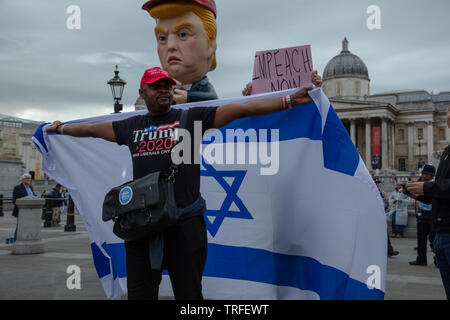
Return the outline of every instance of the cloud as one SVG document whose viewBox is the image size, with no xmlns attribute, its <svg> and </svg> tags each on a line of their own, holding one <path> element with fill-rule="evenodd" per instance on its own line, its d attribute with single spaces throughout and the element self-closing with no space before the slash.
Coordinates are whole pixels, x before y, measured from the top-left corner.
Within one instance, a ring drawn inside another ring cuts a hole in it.
<svg viewBox="0 0 450 320">
<path fill-rule="evenodd" d="M 2 72 L 0 79 L 0 113 L 15 115 L 28 115 L 33 119 L 50 121 L 60 114 L 69 117 L 79 117 L 112 111 L 112 95 L 106 83 L 113 75 L 115 63 L 119 65 L 120 77 L 127 81 L 122 102 L 131 108 L 138 95 L 137 90 L 141 75 L 145 69 L 159 64 L 154 33 L 155 21 L 140 8 L 144 1 L 70 0 L 40 0 L 38 4 L 35 0 L 0 1 L 0 68 Z M 243 88 L 252 76 L 254 51 L 311 44 L 314 66 L 321 74 L 329 60 L 341 51 L 341 41 L 347 36 L 350 50 L 366 63 L 371 81 L 371 92 L 391 91 L 402 88 L 448 91 L 450 80 L 449 65 L 450 21 L 447 17 L 450 7 L 449 0 L 434 0 L 430 2 L 415 0 L 376 0 L 381 10 L 381 29 L 371 31 L 366 28 L 367 6 L 374 4 L 372 0 L 316 1 L 281 0 L 277 2 L 266 0 L 251 1 L 233 0 L 216 0 L 218 11 L 218 68 L 207 75 L 221 98 L 240 95 Z M 77 4 L 81 9 L 81 30 L 68 30 L 66 26 L 67 6 Z"/>
<path fill-rule="evenodd" d="M 108 64 L 106 65 L 117 64 L 123 67 L 128 67 L 138 66 L 140 67 L 145 64 L 135 61 L 129 53 L 107 52 L 101 52 L 99 53 L 92 53 L 79 55 L 75 57 L 75 62 L 85 64 L 95 65 L 99 65 Z"/>
</svg>

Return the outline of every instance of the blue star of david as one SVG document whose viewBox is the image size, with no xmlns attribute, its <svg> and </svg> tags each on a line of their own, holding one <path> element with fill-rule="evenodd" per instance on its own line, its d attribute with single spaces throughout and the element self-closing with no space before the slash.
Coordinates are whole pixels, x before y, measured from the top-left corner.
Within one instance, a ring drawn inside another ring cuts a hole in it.
<svg viewBox="0 0 450 320">
<path fill-rule="evenodd" d="M 226 197 L 219 210 L 208 210 L 204 213 L 206 217 L 213 217 L 215 218 L 213 222 L 206 218 L 205 220 L 208 232 L 214 237 L 215 237 L 225 218 L 244 219 L 253 219 L 249 212 L 237 194 L 247 172 L 243 170 L 229 171 L 217 170 L 211 165 L 207 163 L 202 158 L 202 163 L 205 170 L 201 170 L 201 176 L 207 176 L 212 177 L 219 183 L 226 193 Z M 234 177 L 234 181 L 232 182 L 231 186 L 226 182 L 225 177 Z M 230 209 L 233 203 L 235 204 L 239 211 L 231 211 Z"/>
</svg>

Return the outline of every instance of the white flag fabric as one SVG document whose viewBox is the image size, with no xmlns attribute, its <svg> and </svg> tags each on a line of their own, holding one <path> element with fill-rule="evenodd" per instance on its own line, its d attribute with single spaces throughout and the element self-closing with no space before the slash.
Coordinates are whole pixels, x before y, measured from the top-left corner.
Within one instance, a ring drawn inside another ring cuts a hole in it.
<svg viewBox="0 0 450 320">
<path fill-rule="evenodd" d="M 201 171 L 201 192 L 207 203 L 205 217 L 208 233 L 208 255 L 203 277 L 203 296 L 208 299 L 383 299 L 385 290 L 387 250 L 387 232 L 383 204 L 375 184 L 335 111 L 321 89 L 317 88 L 309 92 L 314 102 L 269 115 L 235 120 L 226 127 L 204 136 L 202 147 L 204 156 Z M 112 233 L 113 222 L 102 222 L 102 206 L 105 194 L 112 188 L 132 179 L 132 163 L 128 148 L 99 139 L 70 137 L 58 134 L 46 134 L 44 124 L 36 131 L 33 140 L 43 156 L 43 170 L 47 175 L 67 187 L 84 221 L 90 238 L 94 264 L 108 299 L 117 299 L 126 293 L 126 267 L 124 242 Z M 176 108 L 188 108 L 194 106 L 215 106 L 254 99 L 280 97 L 296 90 L 287 90 L 282 92 L 180 105 Z M 148 112 L 144 110 L 73 121 L 68 123 L 90 123 L 119 120 Z M 170 281 L 165 273 L 161 287 L 160 296 L 171 295 Z M 241 132 L 235 143 L 220 140 L 230 132 Z M 243 156 L 242 151 L 257 150 L 256 159 L 248 154 Z M 228 159 L 225 165 L 219 159 Z"/>
</svg>

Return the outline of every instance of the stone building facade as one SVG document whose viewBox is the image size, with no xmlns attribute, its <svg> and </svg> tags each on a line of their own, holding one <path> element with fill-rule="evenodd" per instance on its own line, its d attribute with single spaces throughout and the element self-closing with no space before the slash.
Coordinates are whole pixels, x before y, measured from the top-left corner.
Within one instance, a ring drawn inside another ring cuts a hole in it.
<svg viewBox="0 0 450 320">
<path fill-rule="evenodd" d="M 10 195 L 13 186 L 19 183 L 19 179 L 22 174 L 31 172 L 38 180 L 43 174 L 41 170 L 42 156 L 31 141 L 32 136 L 37 128 L 41 123 L 0 114 L 0 194 Z"/>
<path fill-rule="evenodd" d="M 344 39 L 341 53 L 330 60 L 323 72 L 323 89 L 347 130 L 359 153 L 370 171 L 378 169 L 382 172 L 390 172 L 396 174 L 417 172 L 425 163 L 432 163 L 437 164 L 440 152 L 450 143 L 450 131 L 447 126 L 446 121 L 447 110 L 450 106 L 450 92 L 442 92 L 438 94 L 429 93 L 424 90 L 402 90 L 370 95 L 370 80 L 368 70 L 364 62 L 360 58 L 349 51 L 348 40 Z"/>
</svg>

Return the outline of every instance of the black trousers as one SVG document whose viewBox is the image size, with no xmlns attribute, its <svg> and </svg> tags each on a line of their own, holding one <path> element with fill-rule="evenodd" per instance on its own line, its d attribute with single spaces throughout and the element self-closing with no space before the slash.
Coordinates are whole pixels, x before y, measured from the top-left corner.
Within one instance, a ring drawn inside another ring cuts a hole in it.
<svg viewBox="0 0 450 320">
<path fill-rule="evenodd" d="M 418 256 L 417 260 L 424 262 L 428 261 L 426 253 L 427 249 L 427 240 L 428 238 L 431 248 L 434 240 L 434 234 L 432 231 L 432 220 L 431 213 L 427 214 L 423 214 L 417 218 L 417 248 Z"/>
<path fill-rule="evenodd" d="M 164 233 L 164 254 L 162 267 L 168 271 L 174 294 L 176 300 L 203 300 L 201 283 L 203 270 L 206 262 L 207 250 L 207 239 L 205 222 L 203 216 L 197 216 L 180 221 L 174 226 L 167 229 Z M 125 242 L 127 270 L 127 278 L 128 300 L 140 300 L 144 299 L 157 300 L 162 276 L 162 270 L 151 270 L 150 264 L 149 245 L 149 239 Z"/>
<path fill-rule="evenodd" d="M 388 252 L 388 255 L 393 252 L 394 252 L 394 249 L 391 243 L 390 239 L 389 234 L 387 236 L 388 240 L 388 244 L 387 246 L 388 250 L 387 254 Z"/>
</svg>

